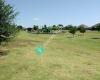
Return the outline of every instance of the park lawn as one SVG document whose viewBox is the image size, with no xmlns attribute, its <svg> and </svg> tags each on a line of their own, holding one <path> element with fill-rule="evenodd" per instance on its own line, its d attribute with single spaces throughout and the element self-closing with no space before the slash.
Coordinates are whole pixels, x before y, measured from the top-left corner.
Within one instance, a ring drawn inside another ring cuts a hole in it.
<svg viewBox="0 0 100 80">
<path fill-rule="evenodd" d="M 22 31 L 10 42 L 8 42 L 6 46 L 3 47 L 9 50 L 7 55 L 3 56 L 0 56 L 0 80 L 100 80 L 100 32 L 92 32 L 90 31 L 86 32 L 84 36 L 78 32 L 75 36 L 74 38 L 71 38 L 72 35 L 67 32 L 68 33 L 56 34 L 56 35 L 45 48 L 45 50 L 44 55 L 40 56 L 36 54 L 35 49 L 37 46 L 42 44 L 45 43 L 52 34 L 33 34 Z"/>
</svg>

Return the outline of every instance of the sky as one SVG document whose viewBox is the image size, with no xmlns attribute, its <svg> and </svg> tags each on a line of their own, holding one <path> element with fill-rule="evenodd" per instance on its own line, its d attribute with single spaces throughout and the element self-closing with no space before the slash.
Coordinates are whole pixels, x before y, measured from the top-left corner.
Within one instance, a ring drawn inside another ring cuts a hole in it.
<svg viewBox="0 0 100 80">
<path fill-rule="evenodd" d="M 22 25 L 24 27 L 32 27 L 34 25 L 43 25 L 45 24 L 49 26 L 55 24 L 55 25 L 59 24 L 68 25 L 70 24 L 75 25 L 85 24 L 89 26 L 91 26 L 95 24 L 100 22 L 100 0 L 6 0 L 6 2 L 12 5 L 13 7 L 14 5 L 14 9 L 20 13 L 16 16 L 15 23 L 18 25 Z"/>
</svg>

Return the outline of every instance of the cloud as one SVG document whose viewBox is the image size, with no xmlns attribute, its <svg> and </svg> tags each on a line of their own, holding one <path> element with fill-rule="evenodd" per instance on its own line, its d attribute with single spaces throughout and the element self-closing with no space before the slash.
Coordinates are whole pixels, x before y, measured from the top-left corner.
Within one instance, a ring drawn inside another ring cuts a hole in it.
<svg viewBox="0 0 100 80">
<path fill-rule="evenodd" d="M 39 21 L 40 19 L 36 17 L 32 19 L 35 21 Z"/>
</svg>

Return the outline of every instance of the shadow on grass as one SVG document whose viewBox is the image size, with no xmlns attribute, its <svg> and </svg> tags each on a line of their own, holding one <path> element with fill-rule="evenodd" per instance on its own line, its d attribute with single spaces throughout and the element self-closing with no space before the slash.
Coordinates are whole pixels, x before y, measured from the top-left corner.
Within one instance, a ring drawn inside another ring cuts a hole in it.
<svg viewBox="0 0 100 80">
<path fill-rule="evenodd" d="M 8 53 L 8 51 L 0 51 L 0 58 L 2 56 L 6 56 Z"/>
<path fill-rule="evenodd" d="M 5 56 L 8 54 L 8 50 L 0 50 L 0 57 Z"/>
<path fill-rule="evenodd" d="M 15 48 L 13 47 L 26 47 L 27 45 L 34 46 L 37 44 L 35 43 L 42 43 L 42 41 L 30 40 L 17 40 L 17 41 L 9 43 L 7 46 Z"/>
<path fill-rule="evenodd" d="M 73 38 L 75 37 L 69 36 L 66 38 Z"/>
<path fill-rule="evenodd" d="M 92 38 L 90 39 L 100 39 L 100 38 L 96 37 Z"/>
</svg>

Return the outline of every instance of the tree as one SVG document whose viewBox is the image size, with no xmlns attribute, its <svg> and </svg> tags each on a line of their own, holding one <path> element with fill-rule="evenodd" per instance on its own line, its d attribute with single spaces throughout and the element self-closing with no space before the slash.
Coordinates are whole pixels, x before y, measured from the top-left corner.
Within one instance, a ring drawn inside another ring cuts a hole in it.
<svg viewBox="0 0 100 80">
<path fill-rule="evenodd" d="M 90 28 L 87 26 L 88 25 L 82 24 L 78 26 L 78 29 L 79 31 L 81 27 L 84 27 L 86 29 Z"/>
<path fill-rule="evenodd" d="M 65 27 L 69 30 L 73 28 L 73 26 L 71 25 L 69 25 Z"/>
<path fill-rule="evenodd" d="M 52 30 L 58 30 L 58 27 L 55 25 L 53 25 L 52 28 Z"/>
<path fill-rule="evenodd" d="M 50 33 L 51 31 L 51 29 L 45 25 L 44 26 L 42 29 L 43 33 Z"/>
<path fill-rule="evenodd" d="M 100 24 L 98 24 L 96 28 L 99 33 L 100 30 Z"/>
<path fill-rule="evenodd" d="M 32 28 L 29 27 L 25 29 L 28 31 L 29 32 L 33 31 L 32 30 Z"/>
<path fill-rule="evenodd" d="M 35 25 L 33 25 L 33 30 L 35 30 L 35 31 L 39 29 L 39 27 Z"/>
<path fill-rule="evenodd" d="M 90 30 L 95 31 L 96 29 L 93 25 L 90 29 Z"/>
<path fill-rule="evenodd" d="M 72 26 L 69 30 L 69 33 L 73 34 L 73 38 L 77 30 L 75 26 L 73 28 Z"/>
<path fill-rule="evenodd" d="M 57 29 L 56 25 L 53 25 L 52 28 L 52 30 L 57 30 Z"/>
<path fill-rule="evenodd" d="M 58 24 L 59 31 L 60 30 L 64 29 L 63 28 L 63 25 L 62 24 Z"/>
<path fill-rule="evenodd" d="M 83 36 L 86 31 L 86 27 L 85 29 L 84 25 L 80 25 L 78 28 L 78 31 L 79 29 L 80 33 L 83 33 Z"/>
<path fill-rule="evenodd" d="M 16 17 L 17 13 L 16 11 L 15 13 L 15 11 L 11 5 L 6 3 L 5 0 L 0 0 L 0 45 L 1 43 L 1 42 L 6 41 L 12 37 L 14 36 L 17 31 L 17 29 L 15 25 L 14 24 L 14 18 Z"/>
<path fill-rule="evenodd" d="M 18 31 L 19 30 L 23 30 L 24 29 L 23 26 L 19 25 L 20 26 L 17 26 Z"/>
<path fill-rule="evenodd" d="M 100 31 L 100 23 L 98 23 L 92 26 L 92 30 L 95 30 Z"/>
<path fill-rule="evenodd" d="M 100 23 L 97 23 L 95 26 L 97 31 L 100 31 Z"/>
</svg>

